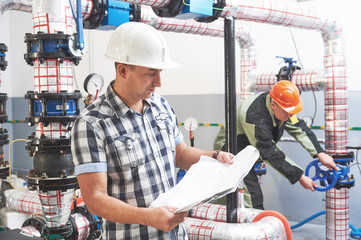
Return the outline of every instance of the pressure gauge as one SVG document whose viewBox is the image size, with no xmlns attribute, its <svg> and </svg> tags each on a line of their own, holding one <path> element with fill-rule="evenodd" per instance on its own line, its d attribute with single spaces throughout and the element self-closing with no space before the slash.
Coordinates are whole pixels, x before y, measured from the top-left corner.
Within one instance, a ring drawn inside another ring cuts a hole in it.
<svg viewBox="0 0 361 240">
<path fill-rule="evenodd" d="M 198 123 L 196 119 L 191 117 L 190 117 L 186 119 L 184 123 L 184 128 L 188 131 L 193 131 L 198 127 Z"/>
<path fill-rule="evenodd" d="M 102 76 L 98 74 L 94 73 L 90 73 L 86 78 L 84 82 L 84 89 L 87 93 L 92 95 L 95 96 L 100 92 L 103 86 L 104 82 L 104 80 Z"/>
</svg>

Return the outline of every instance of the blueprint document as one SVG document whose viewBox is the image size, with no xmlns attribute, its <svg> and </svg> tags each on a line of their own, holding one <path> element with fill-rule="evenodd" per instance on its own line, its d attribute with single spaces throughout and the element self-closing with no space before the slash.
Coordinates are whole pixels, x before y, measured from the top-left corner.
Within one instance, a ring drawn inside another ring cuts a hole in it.
<svg viewBox="0 0 361 240">
<path fill-rule="evenodd" d="M 151 207 L 168 206 L 177 208 L 176 213 L 187 211 L 201 204 L 212 201 L 229 193 L 234 192 L 251 169 L 259 157 L 259 153 L 257 149 L 252 146 L 248 146 L 233 158 L 233 164 L 224 163 L 207 156 L 201 156 L 200 160 L 189 169 L 181 181 L 174 187 L 159 196 L 150 206 Z"/>
</svg>

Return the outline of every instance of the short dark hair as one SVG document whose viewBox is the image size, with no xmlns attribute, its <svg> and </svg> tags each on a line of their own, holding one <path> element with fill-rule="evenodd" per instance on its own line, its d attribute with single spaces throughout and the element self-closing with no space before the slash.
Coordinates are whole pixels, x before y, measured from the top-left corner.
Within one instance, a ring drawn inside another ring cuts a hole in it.
<svg viewBox="0 0 361 240">
<path fill-rule="evenodd" d="M 131 71 L 134 71 L 136 67 L 135 65 L 123 64 L 129 67 Z M 115 69 L 117 69 L 117 67 L 120 63 L 119 62 L 115 62 L 114 65 L 115 65 Z"/>
</svg>

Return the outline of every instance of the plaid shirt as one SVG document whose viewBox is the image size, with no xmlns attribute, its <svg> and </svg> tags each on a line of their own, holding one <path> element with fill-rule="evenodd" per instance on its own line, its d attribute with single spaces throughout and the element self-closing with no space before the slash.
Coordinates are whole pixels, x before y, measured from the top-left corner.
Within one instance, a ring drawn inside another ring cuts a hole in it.
<svg viewBox="0 0 361 240">
<path fill-rule="evenodd" d="M 175 146 L 184 140 L 178 127 L 177 120 L 173 110 L 165 99 L 156 94 L 145 100 L 145 106 L 143 110 L 143 115 L 136 112 L 127 106 L 115 93 L 112 88 L 114 80 L 107 89 L 106 93 L 85 109 L 74 123 L 71 134 L 71 147 L 76 174 L 95 172 L 107 172 L 108 178 L 108 194 L 133 206 L 142 207 L 147 207 L 162 193 L 173 187 L 176 183 Z M 174 237 L 177 230 L 178 240 L 187 238 L 184 228 L 182 224 L 169 234 L 148 226 L 132 224 L 122 224 L 104 220 L 103 229 L 103 239 L 166 239 Z"/>
</svg>

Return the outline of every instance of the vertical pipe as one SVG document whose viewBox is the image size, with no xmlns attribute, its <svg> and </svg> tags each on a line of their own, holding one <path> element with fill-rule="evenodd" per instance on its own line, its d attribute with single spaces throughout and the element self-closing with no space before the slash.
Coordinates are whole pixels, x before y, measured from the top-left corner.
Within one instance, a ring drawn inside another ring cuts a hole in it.
<svg viewBox="0 0 361 240">
<path fill-rule="evenodd" d="M 236 154 L 237 149 L 236 126 L 236 98 L 235 63 L 235 20 L 232 16 L 231 18 L 226 18 L 224 22 L 224 37 L 225 59 L 225 130 L 225 134 L 226 144 L 225 142 L 226 151 Z M 236 192 L 228 194 L 226 198 L 227 200 L 227 222 L 233 223 L 237 222 L 238 195 L 236 190 Z"/>
</svg>

